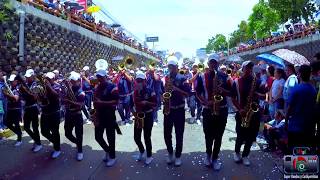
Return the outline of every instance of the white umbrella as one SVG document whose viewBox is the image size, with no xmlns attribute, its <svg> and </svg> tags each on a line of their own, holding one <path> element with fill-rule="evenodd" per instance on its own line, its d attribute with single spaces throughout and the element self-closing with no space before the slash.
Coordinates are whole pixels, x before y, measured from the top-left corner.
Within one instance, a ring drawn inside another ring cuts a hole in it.
<svg viewBox="0 0 320 180">
<path fill-rule="evenodd" d="M 310 65 L 310 62 L 302 55 L 294 51 L 293 51 L 286 49 L 280 49 L 271 53 L 281 58 L 289 63 L 300 66 L 306 64 L 306 65 Z"/>
</svg>

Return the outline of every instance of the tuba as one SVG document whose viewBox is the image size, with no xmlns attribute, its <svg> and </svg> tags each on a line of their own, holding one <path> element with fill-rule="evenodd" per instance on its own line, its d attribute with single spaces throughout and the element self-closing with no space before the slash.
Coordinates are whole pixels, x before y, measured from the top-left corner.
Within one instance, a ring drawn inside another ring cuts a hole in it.
<svg viewBox="0 0 320 180">
<path fill-rule="evenodd" d="M 224 98 L 223 97 L 220 93 L 219 95 L 219 89 L 221 85 L 221 82 L 219 80 L 218 75 L 219 74 L 215 73 L 215 77 L 213 79 L 213 86 L 212 101 L 213 101 L 212 114 L 218 116 L 220 113 L 220 105 Z"/>
<path fill-rule="evenodd" d="M 249 94 L 249 96 L 247 98 L 247 103 L 244 110 L 246 112 L 246 116 L 241 118 L 241 126 L 245 128 L 248 128 L 252 119 L 253 115 L 259 111 L 259 104 L 255 103 L 253 97 L 254 99 L 254 95 L 257 81 L 257 77 L 255 75 L 254 77 Z"/>
<path fill-rule="evenodd" d="M 169 115 L 170 113 L 170 99 L 172 95 L 173 87 L 173 81 L 170 77 L 168 82 L 166 82 L 165 87 L 165 91 L 163 95 L 163 99 L 164 107 L 163 111 L 164 115 Z"/>
</svg>

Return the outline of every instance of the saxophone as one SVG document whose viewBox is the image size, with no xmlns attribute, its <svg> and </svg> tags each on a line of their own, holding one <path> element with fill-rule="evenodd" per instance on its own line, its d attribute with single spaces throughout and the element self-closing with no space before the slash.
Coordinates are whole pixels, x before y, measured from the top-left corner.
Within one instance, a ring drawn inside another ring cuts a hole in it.
<svg viewBox="0 0 320 180">
<path fill-rule="evenodd" d="M 37 75 L 36 78 L 37 84 L 36 86 L 32 88 L 32 90 L 36 95 L 37 100 L 39 104 L 43 106 L 47 106 L 49 103 L 49 101 L 47 95 L 46 81 L 45 77 L 41 75 Z"/>
<path fill-rule="evenodd" d="M 170 99 L 172 95 L 173 87 L 173 79 L 171 78 L 170 77 L 168 82 L 166 82 L 165 87 L 165 91 L 163 95 L 163 101 L 164 107 L 163 111 L 164 115 L 169 115 L 170 113 Z"/>
<path fill-rule="evenodd" d="M 212 114 L 218 116 L 220 113 L 220 104 L 223 100 L 224 99 L 222 95 L 218 93 L 220 92 L 219 91 L 221 84 L 219 81 L 219 79 L 217 73 L 216 73 L 214 78 L 213 79 L 213 88 L 212 99 L 213 103 L 212 108 Z"/>
<path fill-rule="evenodd" d="M 247 103 L 244 110 L 246 112 L 246 116 L 241 118 L 241 127 L 248 128 L 252 119 L 253 115 L 259 111 L 259 104 L 253 101 L 257 80 L 256 76 L 254 76 L 254 77 L 249 94 L 249 96 L 247 98 Z"/>
</svg>

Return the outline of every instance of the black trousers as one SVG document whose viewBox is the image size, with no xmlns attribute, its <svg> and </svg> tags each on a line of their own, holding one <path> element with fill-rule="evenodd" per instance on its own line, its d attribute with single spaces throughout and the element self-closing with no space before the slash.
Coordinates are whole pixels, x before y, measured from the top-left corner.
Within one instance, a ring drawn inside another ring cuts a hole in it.
<svg viewBox="0 0 320 180">
<path fill-rule="evenodd" d="M 256 141 L 256 139 L 259 129 L 260 120 L 260 116 L 259 112 L 254 114 L 254 115 L 251 121 L 250 122 L 250 126 L 247 128 L 241 127 L 241 117 L 239 113 L 240 112 L 237 112 L 235 117 L 236 121 L 236 131 L 237 135 L 235 147 L 235 151 L 236 153 L 240 153 L 240 149 L 243 143 L 244 143 L 244 149 L 242 153 L 242 157 L 247 157 L 250 153 L 250 149 L 254 141 Z"/>
<path fill-rule="evenodd" d="M 22 139 L 22 133 L 19 122 L 23 119 L 22 118 L 21 109 L 14 110 L 10 110 L 8 109 L 6 118 L 4 122 L 5 126 L 6 126 L 17 135 L 17 141 L 21 141 Z"/>
<path fill-rule="evenodd" d="M 46 138 L 51 142 L 53 143 L 54 149 L 54 150 L 59 151 L 60 151 L 60 135 L 59 131 L 60 119 L 60 111 L 58 111 L 51 114 L 42 114 L 41 117 L 41 123 L 40 121 L 41 131 L 42 135 Z"/>
<path fill-rule="evenodd" d="M 175 128 L 176 138 L 176 149 L 175 156 L 178 158 L 180 158 L 182 153 L 183 145 L 183 137 L 185 125 L 185 110 L 184 108 L 181 108 L 177 109 L 171 109 L 169 115 L 165 115 L 164 118 L 164 137 L 168 153 L 171 154 L 173 154 L 172 138 L 172 133 L 173 127 Z"/>
<path fill-rule="evenodd" d="M 39 117 L 38 119 L 39 112 L 38 107 L 35 106 L 35 107 L 26 108 L 25 110 L 24 117 L 24 128 L 25 130 L 34 141 L 36 145 L 41 145 L 39 129 Z M 32 131 L 31 128 L 31 123 L 32 125 Z"/>
<path fill-rule="evenodd" d="M 203 110 L 203 130 L 205 135 L 206 147 L 206 151 L 207 155 L 211 157 L 211 155 L 213 160 L 219 159 L 218 158 L 218 156 L 220 151 L 222 139 L 225 128 L 227 122 L 228 112 L 228 108 L 224 108 L 220 110 L 220 116 L 212 115 L 212 110 L 206 108 L 204 109 Z M 213 144 L 214 142 L 214 148 L 212 148 Z"/>
<path fill-rule="evenodd" d="M 142 130 L 143 130 L 144 134 L 144 139 L 147 152 L 147 157 L 151 157 L 152 155 L 152 146 L 151 137 L 153 125 L 153 112 L 151 112 L 145 114 L 144 125 L 143 129 L 142 128 L 137 128 L 135 125 L 134 130 L 134 139 L 139 149 L 140 153 L 144 153 L 145 149 L 141 140 Z"/>
<path fill-rule="evenodd" d="M 73 112 L 68 112 L 67 110 L 65 117 L 65 122 L 64 127 L 65 131 L 65 135 L 69 140 L 77 145 L 78 152 L 81 153 L 82 153 L 83 134 L 83 120 L 82 116 L 81 111 L 75 113 Z M 76 136 L 73 135 L 73 129 L 75 129 L 75 134 Z"/>
<path fill-rule="evenodd" d="M 95 126 L 95 139 L 98 143 L 103 149 L 106 153 L 109 153 L 110 158 L 114 159 L 116 157 L 115 150 L 116 131 L 115 130 L 116 121 L 115 112 L 111 113 L 108 113 L 101 115 L 98 117 L 99 121 L 99 125 L 97 126 Z M 107 143 L 104 138 L 104 136 L 103 138 L 104 132 L 106 132 L 107 139 L 108 141 L 108 145 Z"/>
</svg>

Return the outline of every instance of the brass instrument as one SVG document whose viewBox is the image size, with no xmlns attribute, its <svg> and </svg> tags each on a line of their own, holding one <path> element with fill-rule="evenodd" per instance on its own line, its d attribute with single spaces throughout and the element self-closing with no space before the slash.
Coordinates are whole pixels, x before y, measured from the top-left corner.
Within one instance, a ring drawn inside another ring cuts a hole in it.
<svg viewBox="0 0 320 180">
<path fill-rule="evenodd" d="M 121 72 L 121 70 L 130 69 L 134 69 L 136 66 L 136 62 L 137 64 L 136 60 L 131 56 L 129 55 L 127 56 L 126 56 L 118 66 L 118 68 Z"/>
<path fill-rule="evenodd" d="M 184 75 L 186 74 L 186 70 L 181 69 L 180 71 L 179 69 L 179 74 Z"/>
<path fill-rule="evenodd" d="M 36 96 L 37 100 L 40 105 L 45 106 L 49 104 L 49 99 L 48 101 L 47 95 L 46 80 L 44 76 L 40 75 L 37 75 L 36 78 L 37 84 L 32 90 Z"/>
<path fill-rule="evenodd" d="M 16 78 L 20 83 L 21 85 L 28 94 L 34 94 L 33 89 L 28 86 L 25 81 L 19 73 Z"/>
<path fill-rule="evenodd" d="M 241 126 L 245 128 L 248 128 L 250 125 L 250 123 L 255 112 L 256 114 L 259 110 L 259 104 L 258 104 L 252 100 L 254 100 L 254 95 L 257 81 L 257 77 L 255 75 L 254 77 L 251 88 L 249 94 L 249 96 L 247 98 L 247 103 L 244 110 L 246 112 L 246 116 L 241 118 Z"/>
<path fill-rule="evenodd" d="M 3 91 L 7 93 L 5 94 L 9 94 L 10 96 L 14 96 L 14 94 L 12 90 L 11 91 L 11 86 L 8 85 L 6 78 L 6 76 L 3 76 L 4 83 L 4 87 Z"/>
<path fill-rule="evenodd" d="M 163 99 L 164 107 L 163 111 L 164 115 L 169 115 L 170 113 L 170 99 L 172 95 L 173 87 L 173 80 L 170 78 L 168 82 L 166 82 L 165 87 L 165 91 L 163 95 Z"/>
<path fill-rule="evenodd" d="M 150 69 L 154 69 L 156 67 L 157 63 L 156 61 L 152 60 L 151 59 L 148 63 L 148 68 Z"/>
<path fill-rule="evenodd" d="M 75 95 L 72 89 L 72 86 L 70 81 L 65 78 L 62 82 L 62 87 L 63 87 L 62 89 L 67 98 L 68 99 L 73 102 L 77 102 L 76 96 Z"/>
<path fill-rule="evenodd" d="M 205 68 L 204 69 L 204 65 L 205 64 L 201 63 L 199 64 L 198 65 L 198 70 L 201 72 L 203 72 Z"/>
<path fill-rule="evenodd" d="M 138 113 L 134 113 L 135 121 L 135 127 L 139 129 L 142 129 L 144 126 L 145 113 L 143 112 L 136 112 Z"/>
<path fill-rule="evenodd" d="M 215 77 L 213 79 L 213 86 L 212 101 L 213 101 L 212 114 L 218 116 L 220 113 L 220 105 L 224 98 L 223 97 L 220 93 L 219 95 L 219 91 L 221 84 L 219 81 L 218 75 L 219 74 L 215 73 Z"/>
</svg>

